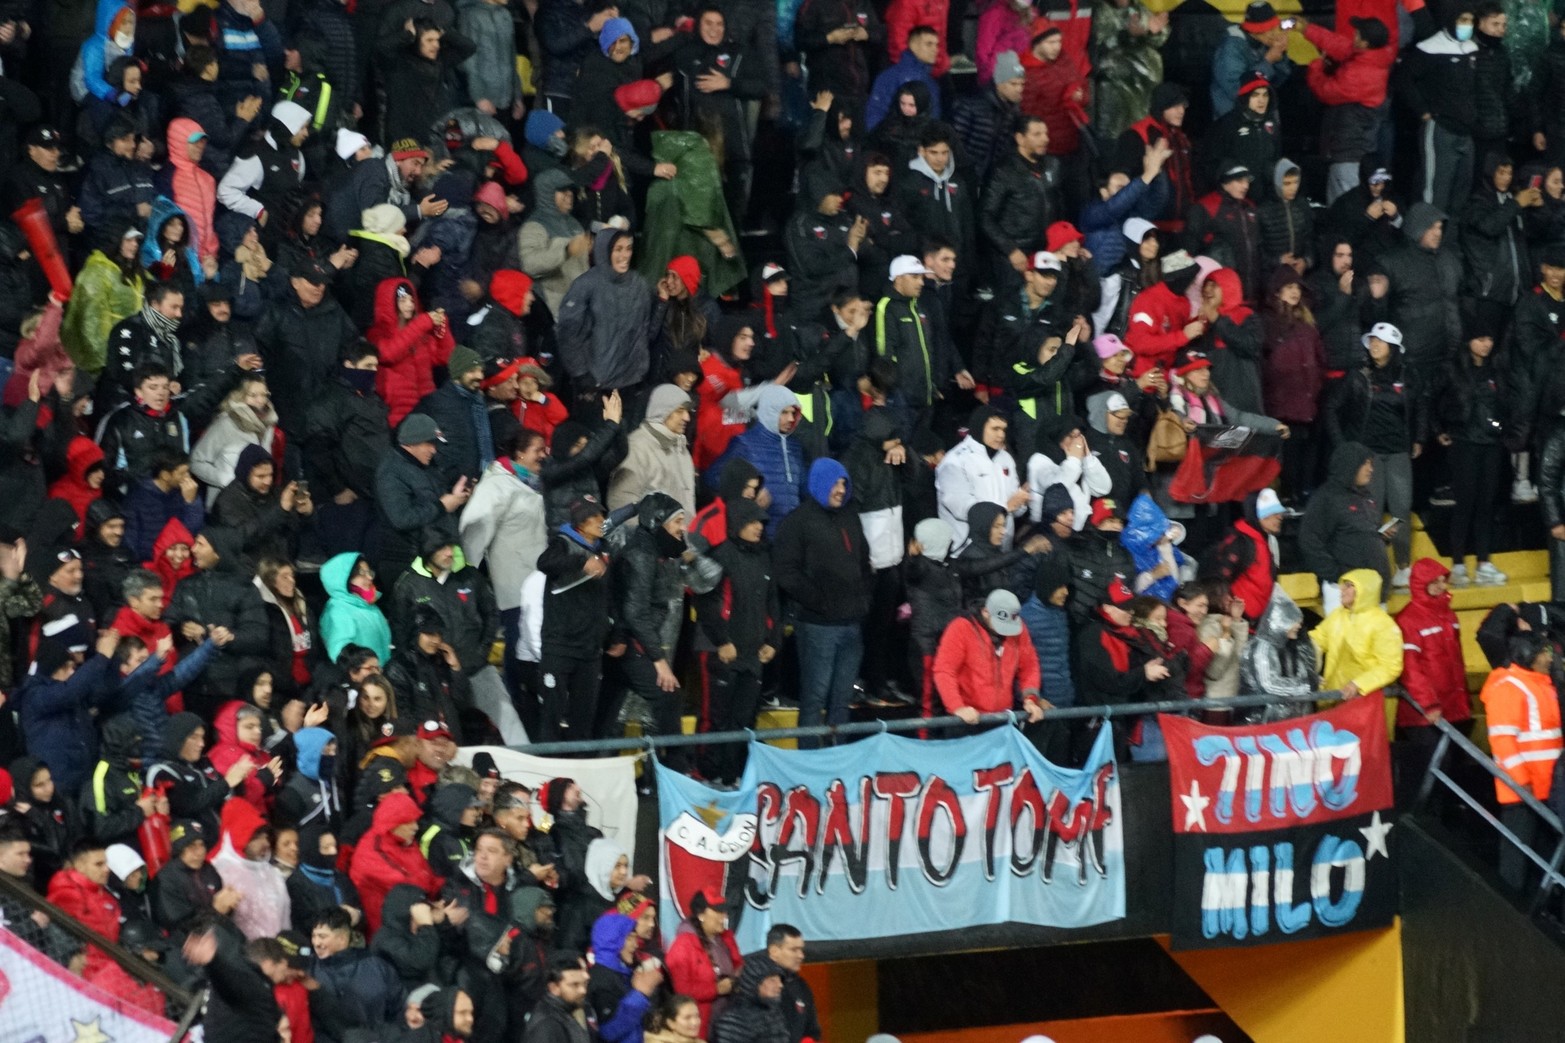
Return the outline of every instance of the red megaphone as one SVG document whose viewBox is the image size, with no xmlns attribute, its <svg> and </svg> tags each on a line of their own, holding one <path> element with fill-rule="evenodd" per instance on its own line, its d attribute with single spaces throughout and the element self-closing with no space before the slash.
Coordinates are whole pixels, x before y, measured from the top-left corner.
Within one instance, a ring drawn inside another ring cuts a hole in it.
<svg viewBox="0 0 1565 1043">
<path fill-rule="evenodd" d="M 71 295 L 73 283 L 49 218 L 40 198 L 35 197 L 26 201 L 12 213 L 12 219 L 22 231 L 49 284 L 55 297 L 63 303 Z"/>
</svg>

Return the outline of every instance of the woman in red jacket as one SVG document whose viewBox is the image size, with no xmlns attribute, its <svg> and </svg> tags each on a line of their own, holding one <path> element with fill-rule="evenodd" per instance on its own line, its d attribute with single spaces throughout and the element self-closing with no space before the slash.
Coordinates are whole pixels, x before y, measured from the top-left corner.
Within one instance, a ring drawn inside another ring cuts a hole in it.
<svg viewBox="0 0 1565 1043">
<path fill-rule="evenodd" d="M 455 343 L 443 310 L 423 312 L 412 282 L 404 278 L 390 278 L 381 281 L 376 290 L 375 319 L 366 336 L 379 352 L 380 364 L 376 379 L 376 390 L 388 405 L 388 423 L 394 428 L 424 396 L 435 391 L 433 368 L 446 364 Z"/>
<path fill-rule="evenodd" d="M 708 1039 L 716 1017 L 720 1015 L 737 980 L 743 961 L 733 934 L 728 928 L 727 907 L 721 896 L 702 888 L 689 899 L 689 917 L 680 926 L 666 954 L 665 961 L 672 990 L 695 999 L 701 1013 L 701 1039 Z"/>
<path fill-rule="evenodd" d="M 714 326 L 712 340 L 715 350 L 702 350 L 700 361 L 702 377 L 695 390 L 700 403 L 696 416 L 697 429 L 693 453 L 696 469 L 703 472 L 726 451 L 732 439 L 748 428 L 762 386 L 753 386 L 750 371 L 758 339 L 755 318 L 748 313 L 721 317 Z"/>
<path fill-rule="evenodd" d="M 1451 607 L 1452 595 L 1448 587 L 1449 569 L 1434 558 L 1421 558 L 1411 566 L 1410 602 L 1394 617 L 1403 636 L 1403 672 L 1400 680 L 1407 693 L 1430 717 L 1425 717 L 1402 700 L 1397 702 L 1396 729 L 1403 753 L 1400 766 L 1405 780 L 1420 779 L 1440 735 L 1429 719 L 1442 717 L 1465 732 L 1470 732 L 1472 715 L 1458 619 Z"/>
<path fill-rule="evenodd" d="M 255 706 L 237 701 L 231 701 L 221 706 L 213 723 L 219 739 L 207 756 L 220 775 L 226 775 L 232 766 L 247 758 L 255 768 L 234 791 L 234 795 L 248 801 L 264 816 L 268 814 L 273 792 L 282 779 L 281 759 L 269 758 L 260 745 L 264 736 L 264 712 Z"/>
<path fill-rule="evenodd" d="M 371 938 L 380 925 L 383 904 L 391 888 L 399 884 L 414 884 L 433 900 L 438 894 L 442 885 L 415 842 L 420 812 L 418 805 L 405 792 L 397 791 L 386 795 L 376 808 L 370 829 L 354 849 L 349 875 L 359 892 L 367 933 Z"/>
</svg>

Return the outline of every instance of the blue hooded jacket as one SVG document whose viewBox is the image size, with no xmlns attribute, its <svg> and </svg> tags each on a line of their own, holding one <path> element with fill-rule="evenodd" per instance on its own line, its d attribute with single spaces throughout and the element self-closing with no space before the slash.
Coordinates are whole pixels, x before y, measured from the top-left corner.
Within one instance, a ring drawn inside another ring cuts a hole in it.
<svg viewBox="0 0 1565 1043">
<path fill-rule="evenodd" d="M 1142 493 L 1131 503 L 1125 527 L 1120 537 L 1121 543 L 1130 553 L 1138 573 L 1144 573 L 1156 568 L 1162 560 L 1157 549 L 1157 544 L 1170 527 L 1169 519 L 1149 494 Z M 1160 578 L 1140 592 L 1167 602 L 1171 600 L 1179 585 L 1179 577 L 1175 575 Z M 1174 554 L 1176 564 L 1182 565 L 1190 560 L 1176 548 Z"/>
<path fill-rule="evenodd" d="M 605 913 L 596 920 L 591 930 L 591 942 L 595 965 L 628 979 L 633 971 L 620 957 L 620 953 L 636 924 L 630 917 L 616 913 Z M 599 1037 L 606 1043 L 640 1043 L 644 1019 L 650 1008 L 650 1000 L 639 992 L 627 988 L 610 1017 L 604 1017 L 604 1011 L 599 1011 Z"/>
<path fill-rule="evenodd" d="M 319 782 L 322 755 L 327 744 L 335 741 L 335 737 L 329 730 L 319 727 L 300 728 L 293 736 L 296 753 L 296 765 L 301 774 L 312 781 Z"/>
<path fill-rule="evenodd" d="M 762 475 L 772 498 L 766 530 L 767 539 L 774 538 L 777 524 L 797 507 L 803 494 L 805 464 L 803 448 L 795 438 L 780 434 L 780 418 L 783 411 L 798 404 L 797 395 L 783 387 L 773 385 L 763 389 L 756 403 L 756 422 L 733 439 L 729 448 L 709 470 L 719 475 L 729 459 L 738 457 L 753 465 Z"/>
<path fill-rule="evenodd" d="M 852 500 L 852 484 L 846 468 L 834 459 L 824 457 L 815 461 L 809 469 L 807 487 L 809 495 L 822 507 L 830 508 L 830 493 L 839 479 L 847 482 L 846 494 L 843 502 L 844 506 Z"/>
<path fill-rule="evenodd" d="M 606 20 L 599 33 L 598 38 L 599 48 L 604 55 L 608 56 L 614 43 L 621 37 L 628 36 L 632 44 L 632 56 L 640 52 L 640 40 L 631 22 L 627 18 L 617 17 Z"/>
<path fill-rule="evenodd" d="M 111 39 L 111 27 L 121 12 L 134 15 L 133 7 L 124 0 L 97 0 L 94 33 L 83 42 L 70 76 L 70 90 L 73 100 L 80 103 L 89 95 L 116 106 L 127 105 L 132 98 L 106 80 L 106 70 L 115 60 L 131 52 L 118 47 Z"/>
<path fill-rule="evenodd" d="M 186 226 L 185 245 L 183 249 L 188 267 L 196 286 L 200 286 L 206 281 L 199 254 L 194 245 L 194 227 L 188 216 L 175 202 L 166 196 L 160 195 L 154 199 L 140 253 L 141 266 L 149 269 L 162 260 L 163 251 L 158 238 L 165 225 L 176 216 L 184 221 Z"/>
</svg>

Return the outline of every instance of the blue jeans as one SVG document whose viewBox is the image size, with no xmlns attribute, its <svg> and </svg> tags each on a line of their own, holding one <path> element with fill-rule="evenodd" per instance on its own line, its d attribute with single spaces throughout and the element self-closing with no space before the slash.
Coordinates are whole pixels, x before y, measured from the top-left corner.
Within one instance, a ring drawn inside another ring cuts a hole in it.
<svg viewBox="0 0 1565 1043">
<path fill-rule="evenodd" d="M 849 719 L 849 708 L 863 653 L 862 632 L 859 624 L 828 625 L 799 622 L 796 626 L 800 672 L 800 702 L 799 723 L 801 727 L 821 724 L 823 712 L 826 724 L 845 724 Z M 801 749 L 817 749 L 822 743 L 816 738 L 800 738 L 797 743 Z"/>
<path fill-rule="evenodd" d="M 1148 715 L 1140 719 L 1141 726 L 1140 743 L 1130 745 L 1131 760 L 1135 763 L 1162 762 L 1168 759 L 1165 741 L 1156 715 Z"/>
</svg>

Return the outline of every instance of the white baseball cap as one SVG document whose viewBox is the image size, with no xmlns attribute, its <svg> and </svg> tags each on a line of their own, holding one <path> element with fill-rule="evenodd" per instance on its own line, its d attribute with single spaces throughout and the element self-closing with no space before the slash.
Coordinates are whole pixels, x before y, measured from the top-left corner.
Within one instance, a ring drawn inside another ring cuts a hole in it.
<svg viewBox="0 0 1565 1043">
<path fill-rule="evenodd" d="M 889 277 L 893 280 L 905 275 L 917 275 L 922 276 L 934 274 L 925 267 L 919 259 L 911 255 L 899 255 L 892 260 L 889 270 Z"/>
<path fill-rule="evenodd" d="M 1142 242 L 1148 233 L 1157 231 L 1157 226 L 1150 221 L 1140 217 L 1132 217 L 1124 222 L 1122 226 L 1122 233 L 1127 240 L 1138 244 Z"/>
</svg>

